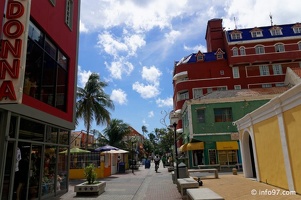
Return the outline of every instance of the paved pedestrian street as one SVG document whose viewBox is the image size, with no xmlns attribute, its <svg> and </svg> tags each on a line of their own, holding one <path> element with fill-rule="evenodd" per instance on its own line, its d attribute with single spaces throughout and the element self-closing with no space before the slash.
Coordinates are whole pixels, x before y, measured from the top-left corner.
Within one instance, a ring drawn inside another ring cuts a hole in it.
<svg viewBox="0 0 301 200">
<path fill-rule="evenodd" d="M 151 167 L 149 169 L 145 169 L 143 165 L 139 166 L 139 170 L 135 170 L 133 175 L 132 170 L 128 170 L 123 174 L 116 174 L 102 180 L 106 181 L 107 185 L 106 186 L 105 192 L 98 196 L 82 197 L 78 197 L 74 191 L 74 185 L 82 182 L 85 180 L 70 180 L 69 192 L 61 196 L 52 198 L 51 200 L 67 200 L 71 199 L 80 200 L 177 200 L 182 199 L 180 194 L 177 189 L 175 184 L 173 184 L 171 175 L 167 168 L 163 168 L 162 163 L 157 173 L 154 171 L 154 163 L 151 163 Z M 242 173 L 238 173 L 238 175 L 234 175 L 230 172 L 224 172 L 219 174 L 219 178 L 217 179 L 213 178 L 212 174 L 206 173 L 197 174 L 202 177 L 201 178 L 203 182 L 203 187 L 209 188 L 227 200 L 241 200 L 239 199 L 248 200 L 267 200 L 271 199 L 280 200 L 284 199 L 287 200 L 301 200 L 301 195 L 292 194 L 285 190 L 268 185 L 264 183 L 260 183 L 252 179 L 244 178 Z"/>
</svg>

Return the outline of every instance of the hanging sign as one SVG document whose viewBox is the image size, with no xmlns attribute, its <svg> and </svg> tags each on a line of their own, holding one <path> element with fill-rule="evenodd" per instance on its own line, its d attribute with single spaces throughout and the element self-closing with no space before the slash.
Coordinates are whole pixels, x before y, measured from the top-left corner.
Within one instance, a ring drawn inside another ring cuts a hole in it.
<svg viewBox="0 0 301 200">
<path fill-rule="evenodd" d="M 8 0 L 6 5 L 5 16 L 3 19 L 2 33 L 0 42 L 1 46 L 0 51 L 0 104 L 15 103 L 22 103 L 23 85 L 24 81 L 26 58 L 27 46 L 28 28 L 30 12 L 30 0 Z"/>
</svg>

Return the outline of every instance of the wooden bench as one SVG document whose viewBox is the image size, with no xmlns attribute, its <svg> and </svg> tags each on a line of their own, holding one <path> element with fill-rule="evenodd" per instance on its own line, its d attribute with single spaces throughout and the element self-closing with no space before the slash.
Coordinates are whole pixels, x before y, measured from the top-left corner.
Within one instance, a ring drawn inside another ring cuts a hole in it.
<svg viewBox="0 0 301 200">
<path fill-rule="evenodd" d="M 214 168 L 209 168 L 211 169 L 188 169 L 188 175 L 191 176 L 190 173 L 203 172 L 214 172 L 215 176 L 215 178 L 218 178 L 218 169 Z"/>
<path fill-rule="evenodd" d="M 180 192 L 183 199 L 186 199 L 187 196 L 186 191 L 187 189 L 192 188 L 197 188 L 199 187 L 199 183 L 192 178 L 184 178 L 182 179 L 177 179 L 177 187 L 179 192 Z"/>
<path fill-rule="evenodd" d="M 187 189 L 187 200 L 219 200 L 223 200 L 225 199 L 213 191 L 208 188 L 198 188 L 196 189 Z"/>
</svg>

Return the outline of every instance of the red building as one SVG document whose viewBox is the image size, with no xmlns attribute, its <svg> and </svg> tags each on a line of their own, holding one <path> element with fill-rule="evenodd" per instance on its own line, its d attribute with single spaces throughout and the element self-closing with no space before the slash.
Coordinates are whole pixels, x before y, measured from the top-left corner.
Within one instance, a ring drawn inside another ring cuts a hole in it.
<svg viewBox="0 0 301 200">
<path fill-rule="evenodd" d="M 0 199 L 17 199 L 21 197 L 25 199 L 47 198 L 68 191 L 68 175 L 69 163 L 65 155 L 58 153 L 69 148 L 70 131 L 75 129 L 75 102 L 79 25 L 79 17 L 80 1 L 70 0 L 5 0 L 0 2 L 0 15 L 4 17 L 0 21 L 1 28 L 0 35 L 1 43 L 0 64 L 0 163 L 4 163 L 0 167 Z"/>
<path fill-rule="evenodd" d="M 196 99 L 216 90 L 225 90 L 272 87 L 284 86 L 286 72 L 288 68 L 292 69 L 301 67 L 301 24 L 297 23 L 280 25 L 274 25 L 262 27 L 256 27 L 243 29 L 225 30 L 222 25 L 222 19 L 213 19 L 208 21 L 206 33 L 207 52 L 201 52 L 193 53 L 183 58 L 179 61 L 175 63 L 173 75 L 173 87 L 174 91 L 173 98 L 175 111 L 181 109 L 186 99 Z M 181 119 L 178 124 L 177 129 L 183 128 Z"/>
</svg>

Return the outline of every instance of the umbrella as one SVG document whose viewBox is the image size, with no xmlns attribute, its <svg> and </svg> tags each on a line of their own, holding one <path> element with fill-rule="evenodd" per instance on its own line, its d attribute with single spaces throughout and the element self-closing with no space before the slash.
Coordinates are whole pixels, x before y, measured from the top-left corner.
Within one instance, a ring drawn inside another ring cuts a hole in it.
<svg viewBox="0 0 301 200">
<path fill-rule="evenodd" d="M 88 153 L 91 151 L 81 149 L 79 148 L 73 147 L 75 148 L 71 148 L 70 151 L 71 154 L 80 153 Z M 62 154 L 64 153 L 67 154 L 68 152 L 68 150 L 66 150 L 59 153 Z"/>
<path fill-rule="evenodd" d="M 125 150 L 120 149 L 118 150 L 112 150 L 105 152 L 108 153 L 129 153 L 129 152 Z"/>
<path fill-rule="evenodd" d="M 119 150 L 117 147 L 115 147 L 108 145 L 104 145 L 106 146 L 99 147 L 93 150 L 96 151 L 100 152 L 104 151 Z"/>
</svg>

